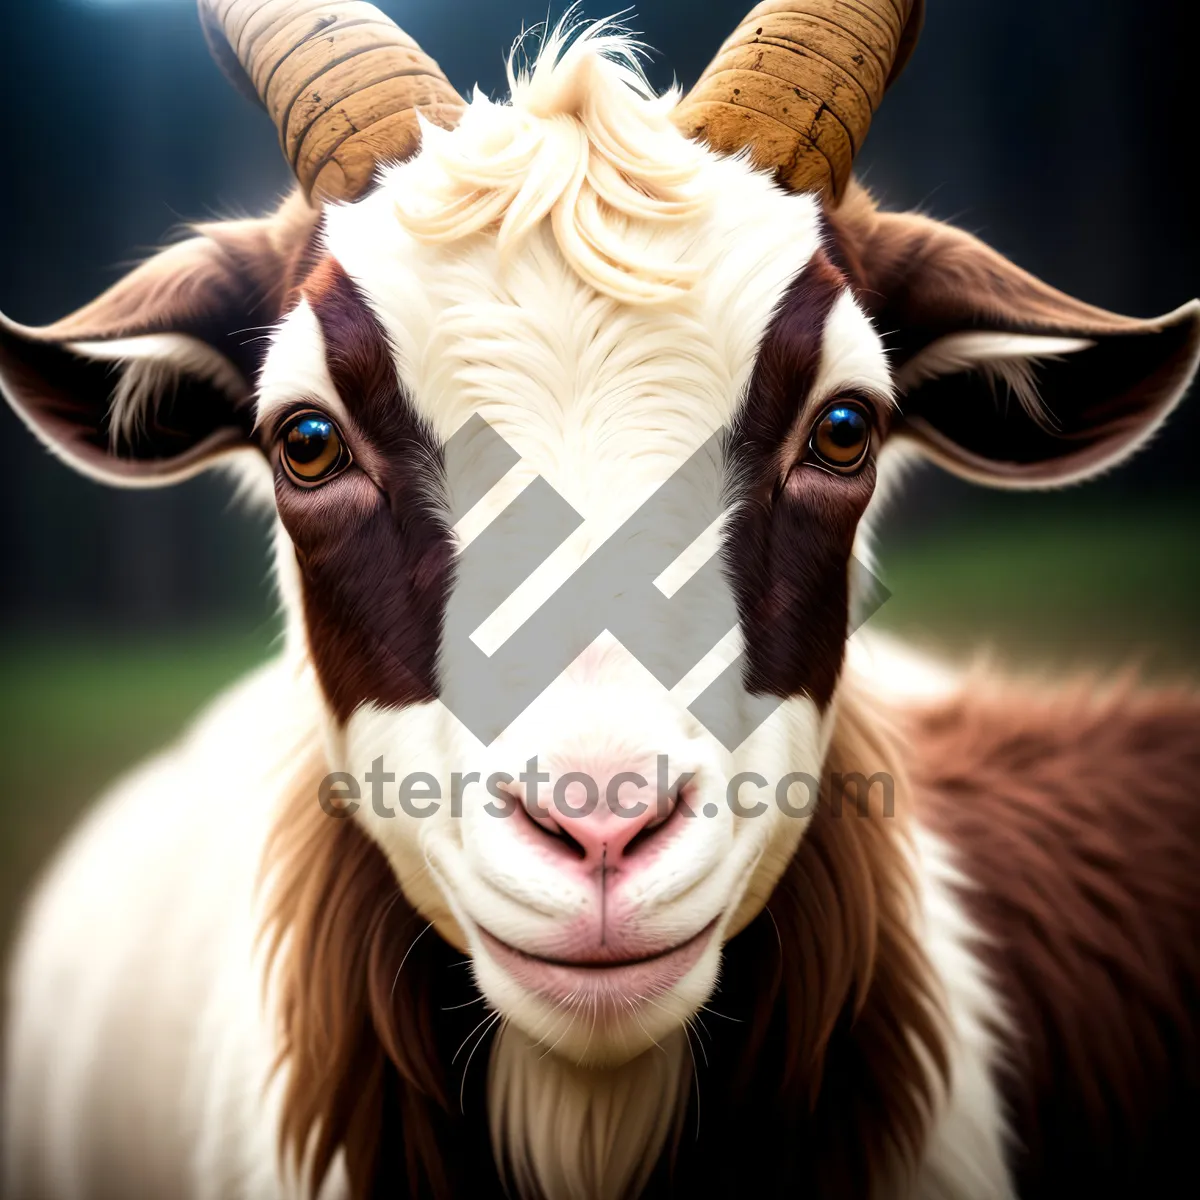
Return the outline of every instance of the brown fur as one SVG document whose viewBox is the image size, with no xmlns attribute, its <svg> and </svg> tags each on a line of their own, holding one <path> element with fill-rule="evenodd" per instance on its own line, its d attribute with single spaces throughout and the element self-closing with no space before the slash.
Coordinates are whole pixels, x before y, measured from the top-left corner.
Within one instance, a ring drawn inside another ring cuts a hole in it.
<svg viewBox="0 0 1200 1200">
<path fill-rule="evenodd" d="M 372 479 L 361 465 L 324 485 L 319 492 L 295 488 L 276 461 L 276 499 L 278 514 L 295 547 L 311 654 L 325 695 L 338 719 L 345 720 L 366 700 L 399 708 L 437 695 L 436 662 L 453 564 L 453 541 L 437 506 L 442 494 L 442 454 L 398 382 L 386 334 L 348 276 L 331 257 L 324 256 L 302 286 L 322 333 L 330 376 L 360 435 L 354 442 L 374 454 Z"/>
<path fill-rule="evenodd" d="M 707 1021 L 714 1036 L 701 1071 L 702 1129 L 712 1136 L 699 1138 L 676 1170 L 679 1194 L 733 1194 L 743 1188 L 747 1154 L 732 1147 L 753 1147 L 757 1194 L 850 1198 L 878 1196 L 884 1184 L 916 1163 L 924 1146 L 933 1092 L 945 1082 L 948 1064 L 939 1022 L 940 999 L 910 925 L 915 885 L 906 856 L 907 786 L 902 747 L 868 697 L 844 690 L 839 700 L 838 723 L 824 773 L 887 770 L 895 779 L 895 815 L 885 817 L 880 795 L 872 795 L 865 816 L 856 804 L 835 805 L 826 792 L 804 837 L 762 915 L 726 946 L 722 985 L 708 1007 L 739 1022 Z M 919 1055 L 933 1065 L 931 1078 Z"/>
<path fill-rule="evenodd" d="M 745 677 L 752 692 L 783 696 L 806 694 L 824 709 L 837 687 L 844 654 L 849 605 L 847 568 L 858 523 L 872 495 L 875 481 L 874 460 L 849 476 L 807 468 L 805 447 L 819 411 L 805 411 L 797 400 L 810 394 L 820 364 L 826 321 L 849 280 L 819 250 L 790 284 L 764 336 L 745 397 L 731 428 L 728 451 L 728 476 L 738 481 L 737 503 L 733 503 L 722 551 L 733 585 L 745 640 Z M 781 468 L 781 449 L 798 436 L 801 450 Z"/>
<path fill-rule="evenodd" d="M 204 223 L 189 227 L 192 237 L 158 253 L 87 305 L 50 326 L 24 332 L 30 339 L 50 346 L 78 340 L 103 340 L 166 331 L 187 333 L 206 341 L 229 358 L 252 383 L 262 357 L 263 341 L 258 335 L 286 309 L 289 295 L 307 267 L 307 258 L 319 227 L 320 210 L 309 206 L 296 190 L 268 217 Z"/>
<path fill-rule="evenodd" d="M 432 932 L 405 900 L 381 851 L 350 818 L 329 818 L 315 802 L 315 785 L 284 811 L 269 846 L 266 859 L 268 959 L 280 1032 L 279 1067 L 286 1072 L 286 1094 L 280 1130 L 281 1151 L 313 1177 L 315 1192 L 339 1149 L 343 1149 L 353 1197 L 458 1194 L 456 1172 L 443 1139 L 452 1108 L 446 1069 L 456 1046 L 449 1040 L 465 1021 L 464 1035 L 479 1018 L 478 1006 L 447 1013 L 441 1009 L 471 1000 L 473 990 L 453 951 Z"/>
<path fill-rule="evenodd" d="M 981 677 L 959 698 L 913 716 L 916 774 L 922 817 L 954 844 L 974 885 L 963 897 L 990 939 L 985 951 L 1015 1025 L 1005 1086 L 1017 1141 L 1013 1162 L 1021 1197 L 1189 1195 L 1199 1179 L 1192 1139 L 1200 1113 L 1200 941 L 1200 694 L 1189 690 L 1138 692 L 1126 682 L 1102 689 L 1088 682 L 1053 690 L 1009 687 Z"/>
<path fill-rule="evenodd" d="M 659 1166 L 647 1194 L 735 1189 L 743 1160 L 728 1147 L 755 1145 L 761 1195 L 803 1194 L 866 1198 L 920 1156 L 935 1088 L 948 1069 L 938 1023 L 939 998 L 909 924 L 914 887 L 905 853 L 903 773 L 896 744 L 854 698 L 845 698 L 829 767 L 844 771 L 893 765 L 897 779 L 897 816 L 886 818 L 874 800 L 869 815 L 823 802 L 765 912 L 729 945 L 703 1056 L 698 1053 L 702 1128 L 715 1136 L 694 1140 L 687 1136 Z M 468 1084 L 461 1109 L 450 1059 L 484 1013 L 457 954 L 426 926 L 405 901 L 381 852 L 355 822 L 326 817 L 312 793 L 284 812 L 268 852 L 269 931 L 286 1079 L 281 1148 L 297 1164 L 306 1156 L 314 1180 L 322 1179 L 339 1147 L 344 1147 L 353 1196 L 501 1195 L 487 1139 L 482 1068 Z M 934 1065 L 929 1079 L 921 1056 Z"/>
</svg>

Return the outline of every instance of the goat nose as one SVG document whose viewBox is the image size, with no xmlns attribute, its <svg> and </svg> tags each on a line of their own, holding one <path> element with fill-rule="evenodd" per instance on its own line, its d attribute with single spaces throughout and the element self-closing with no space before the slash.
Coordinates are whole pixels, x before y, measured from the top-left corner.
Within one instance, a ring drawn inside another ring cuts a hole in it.
<svg viewBox="0 0 1200 1200">
<path fill-rule="evenodd" d="M 613 867 L 621 858 L 627 858 L 665 827 L 678 798 L 670 794 L 659 795 L 655 782 L 633 768 L 599 775 L 582 770 L 561 772 L 553 781 L 553 788 L 543 788 L 536 798 L 525 793 L 525 810 L 542 829 L 571 846 L 586 865 Z"/>
</svg>

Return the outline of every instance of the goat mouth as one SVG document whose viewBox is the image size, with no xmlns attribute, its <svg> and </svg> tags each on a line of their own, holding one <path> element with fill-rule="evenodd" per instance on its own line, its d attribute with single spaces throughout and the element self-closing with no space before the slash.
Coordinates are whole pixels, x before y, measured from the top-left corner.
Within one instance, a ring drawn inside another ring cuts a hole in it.
<svg viewBox="0 0 1200 1200">
<path fill-rule="evenodd" d="M 571 960 L 539 956 L 509 945 L 479 925 L 480 937 L 490 957 L 520 985 L 546 999 L 565 1005 L 579 1005 L 602 1010 L 610 1004 L 618 1011 L 628 1012 L 628 1001 L 660 996 L 685 976 L 699 961 L 714 934 L 719 918 L 715 918 L 695 935 L 671 947 L 642 956 L 622 959 L 590 960 Z"/>
</svg>

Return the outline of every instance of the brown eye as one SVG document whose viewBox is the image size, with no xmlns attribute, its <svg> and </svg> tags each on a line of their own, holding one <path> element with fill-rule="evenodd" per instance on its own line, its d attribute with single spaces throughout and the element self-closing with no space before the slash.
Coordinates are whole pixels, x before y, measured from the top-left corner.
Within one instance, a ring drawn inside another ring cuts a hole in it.
<svg viewBox="0 0 1200 1200">
<path fill-rule="evenodd" d="M 335 424 L 328 417 L 316 412 L 307 412 L 295 415 L 284 427 L 280 436 L 283 465 L 290 476 L 298 483 L 308 485 L 326 481 L 350 464 L 350 455 Z"/>
<path fill-rule="evenodd" d="M 840 473 L 854 472 L 865 460 L 870 447 L 871 423 L 868 414 L 860 405 L 843 401 L 831 405 L 824 410 L 814 428 L 810 441 L 810 451 L 820 463 Z"/>
</svg>

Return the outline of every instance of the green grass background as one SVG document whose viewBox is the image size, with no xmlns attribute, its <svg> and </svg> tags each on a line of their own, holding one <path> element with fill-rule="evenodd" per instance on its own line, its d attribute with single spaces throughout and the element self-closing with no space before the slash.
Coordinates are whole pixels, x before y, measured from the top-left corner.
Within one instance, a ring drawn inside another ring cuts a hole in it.
<svg viewBox="0 0 1200 1200">
<path fill-rule="evenodd" d="M 1081 514 L 1066 504 L 1044 504 L 1002 521 L 940 519 L 928 535 L 911 532 L 880 555 L 881 575 L 892 595 L 872 621 L 932 647 L 960 654 L 985 646 L 1012 664 L 1115 668 L 1135 661 L 1151 676 L 1200 676 L 1200 514 L 1171 504 Z M 88 802 L 120 772 L 179 733 L 200 705 L 240 674 L 269 655 L 277 632 L 272 625 L 251 628 L 212 628 L 175 636 L 101 638 L 60 633 L 0 636 L 0 756 L 7 782 L 0 800 L 0 946 L 6 945 L 22 897 L 52 849 Z"/>
<path fill-rule="evenodd" d="M 19 638 L 10 635 L 0 642 L 0 762 L 4 762 L 6 783 L 0 803 L 0 953 L 6 945 L 22 899 L 42 864 L 78 816 L 109 781 L 178 734 L 207 699 L 271 653 L 276 631 L 262 626 L 255 630 L 215 628 L 173 636 L 99 638 L 82 634 L 30 635 Z"/>
</svg>

